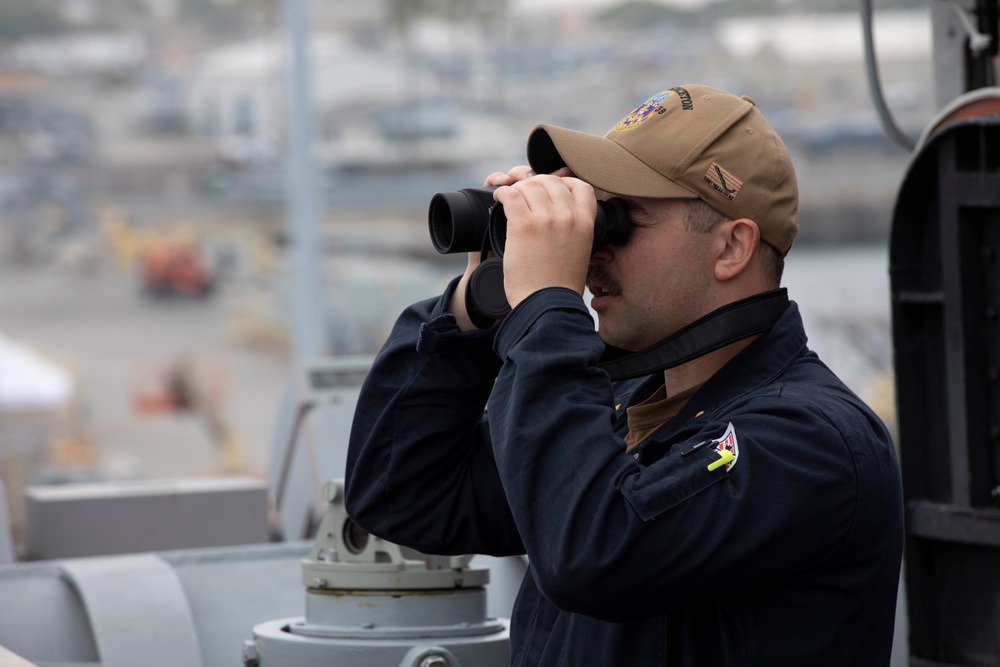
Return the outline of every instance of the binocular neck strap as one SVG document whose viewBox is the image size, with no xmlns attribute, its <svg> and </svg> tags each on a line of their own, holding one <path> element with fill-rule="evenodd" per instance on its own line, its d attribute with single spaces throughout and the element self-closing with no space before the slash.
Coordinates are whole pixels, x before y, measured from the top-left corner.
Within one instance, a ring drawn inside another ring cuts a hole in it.
<svg viewBox="0 0 1000 667">
<path fill-rule="evenodd" d="M 612 380 L 622 380 L 646 375 L 678 366 L 735 342 L 770 330 L 788 307 L 789 302 L 786 288 L 782 288 L 749 297 L 726 305 L 706 315 L 659 342 L 641 351 L 629 352 L 607 345 L 599 366 L 608 372 Z"/>
</svg>

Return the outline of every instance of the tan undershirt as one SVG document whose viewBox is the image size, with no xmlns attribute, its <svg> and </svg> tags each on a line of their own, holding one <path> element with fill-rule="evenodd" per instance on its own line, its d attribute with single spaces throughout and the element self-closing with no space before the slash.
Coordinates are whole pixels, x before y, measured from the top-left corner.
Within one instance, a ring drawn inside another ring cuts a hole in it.
<svg viewBox="0 0 1000 667">
<path fill-rule="evenodd" d="M 659 387 L 652 395 L 640 403 L 627 408 L 627 421 L 629 430 L 625 438 L 627 447 L 626 451 L 630 452 L 636 447 L 647 437 L 679 412 L 701 385 L 696 386 L 672 396 L 667 396 L 665 384 Z"/>
</svg>

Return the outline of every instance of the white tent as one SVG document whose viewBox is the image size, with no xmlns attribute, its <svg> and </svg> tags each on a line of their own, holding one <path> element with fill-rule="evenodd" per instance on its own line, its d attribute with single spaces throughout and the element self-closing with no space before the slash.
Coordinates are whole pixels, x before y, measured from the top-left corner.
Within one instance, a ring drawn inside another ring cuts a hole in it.
<svg viewBox="0 0 1000 667">
<path fill-rule="evenodd" d="M 0 332 L 0 411 L 28 411 L 57 409 L 64 406 L 70 401 L 73 390 L 73 379 L 69 372 L 48 360 L 26 345 L 19 343 Z"/>
</svg>

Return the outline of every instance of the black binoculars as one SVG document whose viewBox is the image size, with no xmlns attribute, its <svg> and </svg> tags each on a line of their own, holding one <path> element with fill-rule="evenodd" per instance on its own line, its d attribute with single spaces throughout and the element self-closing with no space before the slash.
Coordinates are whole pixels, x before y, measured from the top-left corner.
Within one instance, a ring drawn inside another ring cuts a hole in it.
<svg viewBox="0 0 1000 667">
<path fill-rule="evenodd" d="M 505 249 L 507 222 L 502 206 L 493 199 L 494 186 L 434 194 L 431 200 L 428 217 L 431 240 L 436 250 L 441 254 L 481 252 L 483 261 L 470 277 L 465 297 L 467 310 L 474 324 L 480 328 L 487 328 L 506 315 L 510 310 L 503 287 L 502 258 Z M 605 244 L 622 245 L 628 240 L 631 227 L 626 204 L 622 199 L 616 198 L 599 202 L 595 220 L 593 249 Z M 497 256 L 487 259 L 489 249 Z"/>
</svg>

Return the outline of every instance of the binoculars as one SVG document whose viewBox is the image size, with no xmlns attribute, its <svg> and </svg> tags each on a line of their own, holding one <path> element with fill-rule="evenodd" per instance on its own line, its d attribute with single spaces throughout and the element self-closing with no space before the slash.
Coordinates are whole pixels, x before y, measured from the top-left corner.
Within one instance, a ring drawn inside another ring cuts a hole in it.
<svg viewBox="0 0 1000 667">
<path fill-rule="evenodd" d="M 481 252 L 483 261 L 471 275 L 465 297 L 467 310 L 474 324 L 480 328 L 487 328 L 506 315 L 510 310 L 503 287 L 502 260 L 506 239 L 507 220 L 502 206 L 493 199 L 494 186 L 434 194 L 431 200 L 428 216 L 430 237 L 436 250 L 442 254 Z M 593 249 L 605 244 L 621 245 L 627 242 L 631 227 L 626 204 L 622 199 L 616 198 L 599 202 L 595 219 Z M 491 249 L 496 256 L 487 260 L 487 254 Z"/>
</svg>

